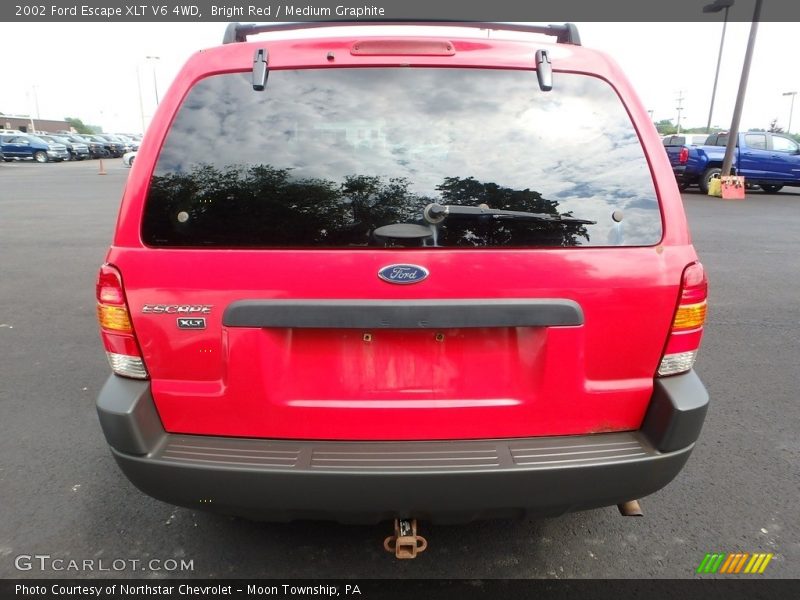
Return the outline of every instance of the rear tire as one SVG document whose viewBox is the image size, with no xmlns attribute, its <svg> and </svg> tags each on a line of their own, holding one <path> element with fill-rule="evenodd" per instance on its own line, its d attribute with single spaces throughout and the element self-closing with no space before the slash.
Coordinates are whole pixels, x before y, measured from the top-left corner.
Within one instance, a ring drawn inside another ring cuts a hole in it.
<svg viewBox="0 0 800 600">
<path fill-rule="evenodd" d="M 707 194 L 709 189 L 709 185 L 712 178 L 721 174 L 721 168 L 715 168 L 710 168 L 705 171 L 701 177 L 699 182 L 699 186 L 702 193 Z"/>
<path fill-rule="evenodd" d="M 781 190 L 785 186 L 774 184 L 762 184 L 760 186 L 763 191 L 767 193 L 776 193 Z"/>
<path fill-rule="evenodd" d="M 33 156 L 36 162 L 40 163 L 44 163 L 48 162 L 48 157 L 46 153 L 47 152 L 41 151 L 36 151 Z"/>
</svg>

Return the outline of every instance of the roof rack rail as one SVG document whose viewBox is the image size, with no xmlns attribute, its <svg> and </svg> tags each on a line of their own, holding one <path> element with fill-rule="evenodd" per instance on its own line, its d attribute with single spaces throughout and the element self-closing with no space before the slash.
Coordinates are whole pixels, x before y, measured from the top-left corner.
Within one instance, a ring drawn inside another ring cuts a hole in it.
<svg viewBox="0 0 800 600">
<path fill-rule="evenodd" d="M 223 44 L 247 42 L 247 36 L 261 33 L 283 31 L 342 26 L 399 25 L 464 27 L 506 31 L 514 31 L 543 34 L 557 37 L 557 43 L 576 45 L 581 46 L 580 37 L 576 26 L 571 23 L 559 25 L 534 25 L 522 23 L 506 22 L 433 21 L 395 20 L 362 20 L 356 21 L 334 20 L 324 21 L 290 22 L 278 22 L 266 24 L 255 24 L 231 23 L 227 26 L 223 39 Z"/>
</svg>

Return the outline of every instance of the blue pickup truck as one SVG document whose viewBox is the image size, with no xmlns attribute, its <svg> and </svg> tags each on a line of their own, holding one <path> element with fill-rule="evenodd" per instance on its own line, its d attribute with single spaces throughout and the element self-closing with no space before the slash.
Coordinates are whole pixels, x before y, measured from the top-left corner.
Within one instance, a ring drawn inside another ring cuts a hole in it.
<svg viewBox="0 0 800 600">
<path fill-rule="evenodd" d="M 733 170 L 736 174 L 744 176 L 749 185 L 760 186 L 765 192 L 774 193 L 786 186 L 800 186 L 800 145 L 792 139 L 784 135 L 765 132 L 747 132 L 738 134 L 738 141 L 733 162 Z M 716 133 L 706 137 L 705 144 L 695 145 L 686 142 L 697 141 L 694 134 L 687 134 L 667 136 L 663 141 L 679 186 L 682 190 L 691 185 L 697 184 L 703 193 L 707 193 L 710 180 L 720 173 L 728 137 L 727 133 Z"/>
</svg>

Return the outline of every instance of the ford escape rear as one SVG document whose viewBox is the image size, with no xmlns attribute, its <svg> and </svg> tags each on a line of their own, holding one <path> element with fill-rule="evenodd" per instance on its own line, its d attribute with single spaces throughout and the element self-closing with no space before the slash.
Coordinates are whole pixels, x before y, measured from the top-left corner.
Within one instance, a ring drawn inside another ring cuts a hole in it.
<svg viewBox="0 0 800 600">
<path fill-rule="evenodd" d="M 125 190 L 114 240 L 98 277 L 97 294 L 101 334 L 113 372 L 97 399 L 101 424 L 117 462 L 131 481 L 146 493 L 175 504 L 265 519 L 321 518 L 366 522 L 395 517 L 455 520 L 527 514 L 550 515 L 624 502 L 652 493 L 671 481 L 686 462 L 700 431 L 709 398 L 692 368 L 705 319 L 706 279 L 689 237 L 681 200 L 657 134 L 629 84 L 606 56 L 581 47 L 574 26 L 534 27 L 524 40 L 477 37 L 457 29 L 437 30 L 419 24 L 388 35 L 364 26 L 309 38 L 288 32 L 246 42 L 247 34 L 301 25 L 233 26 L 222 45 L 191 57 L 163 100 L 142 145 Z"/>
</svg>

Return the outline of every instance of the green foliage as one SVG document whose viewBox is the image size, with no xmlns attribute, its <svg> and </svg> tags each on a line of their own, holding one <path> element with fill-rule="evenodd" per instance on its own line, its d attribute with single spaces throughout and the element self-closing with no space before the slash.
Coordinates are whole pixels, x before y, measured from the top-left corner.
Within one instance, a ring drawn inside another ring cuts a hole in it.
<svg viewBox="0 0 800 600">
<path fill-rule="evenodd" d="M 76 130 L 78 134 L 91 134 L 98 133 L 95 128 L 92 127 L 83 123 L 81 119 L 77 118 L 69 117 L 65 117 L 65 121 L 72 127 Z"/>
<path fill-rule="evenodd" d="M 670 135 L 676 133 L 677 129 L 670 119 L 663 119 L 659 121 L 654 123 L 658 132 L 663 135 Z"/>
</svg>

